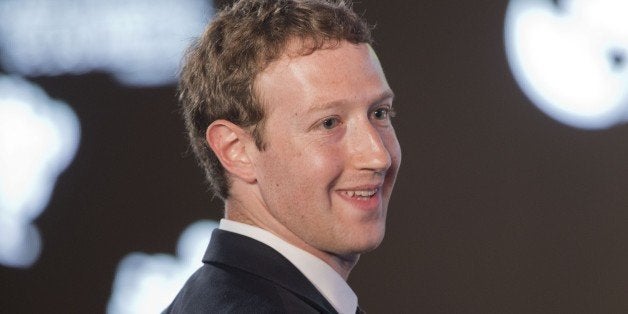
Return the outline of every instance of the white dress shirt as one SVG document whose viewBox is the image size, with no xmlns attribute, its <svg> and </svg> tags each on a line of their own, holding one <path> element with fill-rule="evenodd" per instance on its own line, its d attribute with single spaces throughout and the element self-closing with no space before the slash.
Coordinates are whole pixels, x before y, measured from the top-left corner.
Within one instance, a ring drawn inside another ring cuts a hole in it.
<svg viewBox="0 0 628 314">
<path fill-rule="evenodd" d="M 235 233 L 252 238 L 269 246 L 276 250 L 293 264 L 318 290 L 340 314 L 355 314 L 357 306 L 357 296 L 342 277 L 328 264 L 311 254 L 287 242 L 268 231 L 254 226 L 226 219 L 221 219 L 219 229 Z"/>
</svg>

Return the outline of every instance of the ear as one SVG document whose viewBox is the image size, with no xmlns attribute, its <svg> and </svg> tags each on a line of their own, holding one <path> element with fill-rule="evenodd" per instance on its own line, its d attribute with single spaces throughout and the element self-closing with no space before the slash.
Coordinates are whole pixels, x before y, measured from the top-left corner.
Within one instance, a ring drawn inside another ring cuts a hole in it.
<svg viewBox="0 0 628 314">
<path fill-rule="evenodd" d="M 247 153 L 246 148 L 253 140 L 249 134 L 240 127 L 227 120 L 220 119 L 215 121 L 207 128 L 206 135 L 206 140 L 209 145 L 225 169 L 231 174 L 249 183 L 254 183 L 256 180 L 251 159 Z"/>
</svg>

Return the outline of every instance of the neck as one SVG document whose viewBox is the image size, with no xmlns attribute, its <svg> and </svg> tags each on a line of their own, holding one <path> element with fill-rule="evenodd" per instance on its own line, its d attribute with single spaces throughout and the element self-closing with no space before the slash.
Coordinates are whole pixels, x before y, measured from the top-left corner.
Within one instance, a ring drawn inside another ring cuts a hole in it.
<svg viewBox="0 0 628 314">
<path fill-rule="evenodd" d="M 258 227 L 272 233 L 287 242 L 313 255 L 326 263 L 336 271 L 346 281 L 352 269 L 357 264 L 360 254 L 340 255 L 320 250 L 307 243 L 284 226 L 275 219 L 269 219 L 267 211 L 262 213 L 249 210 L 251 208 L 258 208 L 253 206 L 247 206 L 241 202 L 230 198 L 225 203 L 225 218 L 229 220 L 235 221 Z"/>
</svg>

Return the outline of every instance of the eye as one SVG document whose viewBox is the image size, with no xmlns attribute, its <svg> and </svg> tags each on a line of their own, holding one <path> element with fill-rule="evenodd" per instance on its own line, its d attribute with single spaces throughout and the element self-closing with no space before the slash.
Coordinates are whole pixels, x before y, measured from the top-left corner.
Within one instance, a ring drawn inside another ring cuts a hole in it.
<svg viewBox="0 0 628 314">
<path fill-rule="evenodd" d="M 335 117 L 331 117 L 324 120 L 323 120 L 322 124 L 323 128 L 328 129 L 332 129 L 339 125 L 340 123 L 339 119 Z"/>
<path fill-rule="evenodd" d="M 372 115 L 375 119 L 380 120 L 385 120 L 389 119 L 395 115 L 393 109 L 386 107 L 381 107 L 383 108 L 379 108 L 372 112 Z"/>
</svg>

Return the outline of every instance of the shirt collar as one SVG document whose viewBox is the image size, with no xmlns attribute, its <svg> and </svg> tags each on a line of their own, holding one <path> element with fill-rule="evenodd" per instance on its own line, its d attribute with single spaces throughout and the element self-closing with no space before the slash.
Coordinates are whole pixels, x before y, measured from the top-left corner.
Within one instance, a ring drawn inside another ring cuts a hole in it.
<svg viewBox="0 0 628 314">
<path fill-rule="evenodd" d="M 289 243 L 268 231 L 258 227 L 226 219 L 221 219 L 219 228 L 223 230 L 235 233 L 252 238 L 265 244 L 276 250 L 292 263 L 317 289 L 330 303 L 339 313 L 343 314 L 347 313 L 354 314 L 357 307 L 357 296 L 342 277 L 328 264 L 311 254 Z"/>
</svg>

